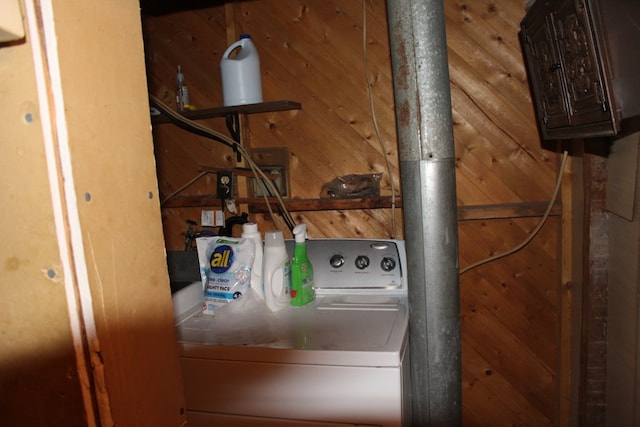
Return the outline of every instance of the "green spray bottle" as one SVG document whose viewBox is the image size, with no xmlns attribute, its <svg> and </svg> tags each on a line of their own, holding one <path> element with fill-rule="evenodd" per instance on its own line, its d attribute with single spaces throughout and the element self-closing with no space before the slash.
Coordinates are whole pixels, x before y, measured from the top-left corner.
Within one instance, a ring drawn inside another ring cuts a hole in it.
<svg viewBox="0 0 640 427">
<path fill-rule="evenodd" d="M 295 243 L 293 257 L 291 265 L 291 295 L 292 297 L 291 304 L 295 306 L 302 306 L 311 302 L 315 299 L 313 267 L 308 257 L 307 253 L 306 236 L 307 238 L 306 228 L 306 224 L 300 224 L 293 228 L 293 233 L 295 237 Z"/>
</svg>

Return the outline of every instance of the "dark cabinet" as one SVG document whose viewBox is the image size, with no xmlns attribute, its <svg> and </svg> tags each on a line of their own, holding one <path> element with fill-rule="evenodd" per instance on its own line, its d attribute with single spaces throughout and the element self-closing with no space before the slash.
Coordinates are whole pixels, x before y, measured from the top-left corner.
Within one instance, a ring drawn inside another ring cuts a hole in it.
<svg viewBox="0 0 640 427">
<path fill-rule="evenodd" d="M 539 126 L 543 139 L 579 138 L 601 136 L 611 136 L 619 133 L 624 119 L 640 115 L 640 58 L 640 29 L 637 25 L 640 15 L 640 0 L 536 0 L 522 21 L 520 35 Z"/>
</svg>

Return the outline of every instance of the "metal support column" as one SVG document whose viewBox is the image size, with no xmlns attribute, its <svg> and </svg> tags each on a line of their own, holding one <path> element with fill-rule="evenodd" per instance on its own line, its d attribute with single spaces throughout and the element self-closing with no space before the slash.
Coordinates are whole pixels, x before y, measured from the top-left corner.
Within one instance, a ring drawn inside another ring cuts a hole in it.
<svg viewBox="0 0 640 427">
<path fill-rule="evenodd" d="M 458 426 L 462 424 L 461 387 L 457 211 L 455 180 L 455 162 L 444 9 L 442 0 L 387 0 L 391 52 L 393 71 L 402 190 L 405 238 L 407 248 L 410 315 L 410 347 L 412 390 L 412 426 Z"/>
</svg>

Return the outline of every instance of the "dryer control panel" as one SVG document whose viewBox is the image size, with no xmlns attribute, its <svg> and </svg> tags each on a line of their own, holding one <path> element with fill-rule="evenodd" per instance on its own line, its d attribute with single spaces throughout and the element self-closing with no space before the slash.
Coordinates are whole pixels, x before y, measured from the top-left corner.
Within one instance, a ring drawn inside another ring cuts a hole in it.
<svg viewBox="0 0 640 427">
<path fill-rule="evenodd" d="M 404 241 L 394 240 L 352 239 L 307 239 L 308 255 L 314 269 L 315 288 L 320 291 L 325 290 L 359 290 L 365 292 L 369 290 L 379 293 L 380 291 L 399 292 L 406 291 L 404 272 L 406 261 Z M 286 246 L 292 256 L 294 242 L 289 240 Z"/>
</svg>

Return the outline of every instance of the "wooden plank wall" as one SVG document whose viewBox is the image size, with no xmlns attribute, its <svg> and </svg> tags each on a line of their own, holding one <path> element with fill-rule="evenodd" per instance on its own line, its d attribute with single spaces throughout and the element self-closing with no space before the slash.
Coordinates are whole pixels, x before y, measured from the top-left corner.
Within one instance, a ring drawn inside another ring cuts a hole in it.
<svg viewBox="0 0 640 427">
<path fill-rule="evenodd" d="M 222 105 L 219 60 L 234 32 L 251 33 L 260 54 L 264 97 L 266 101 L 286 99 L 302 102 L 302 110 L 251 115 L 246 122 L 248 144 L 252 147 L 288 147 L 290 155 L 291 185 L 293 198 L 317 198 L 323 184 L 340 175 L 384 172 L 381 194 L 390 195 L 390 178 L 374 128 L 363 67 L 363 5 L 361 1 L 280 0 L 276 2 L 246 1 L 144 18 L 144 26 L 150 92 L 172 103 L 176 64 L 183 66 L 194 104 L 202 108 Z M 461 268 L 517 245 L 534 229 L 553 191 L 558 165 L 556 154 L 541 149 L 517 34 L 526 0 L 445 0 L 456 156 Z M 465 426 L 520 425 L 553 425 L 559 417 L 558 368 L 561 220 L 553 214 L 532 243 L 514 255 L 473 269 L 461 276 L 461 303 L 463 366 L 463 406 Z M 376 115 L 396 186 L 399 182 L 393 94 L 385 1 L 366 0 L 366 55 Z M 197 175 L 200 165 L 233 168 L 236 158 L 227 149 L 167 124 L 154 129 L 160 191 L 166 196 Z M 295 220 L 308 222 L 311 237 L 393 237 L 390 209 L 294 212 Z M 182 249 L 186 218 L 200 220 L 200 208 L 163 209 L 167 249 Z M 207 176 L 189 187 L 187 194 L 215 194 L 214 176 Z M 259 214 L 254 217 L 263 232 L 274 226 Z M 403 238 L 402 217 L 398 208 L 396 237 Z M 221 119 L 203 121 L 213 128 L 225 131 Z"/>
</svg>

